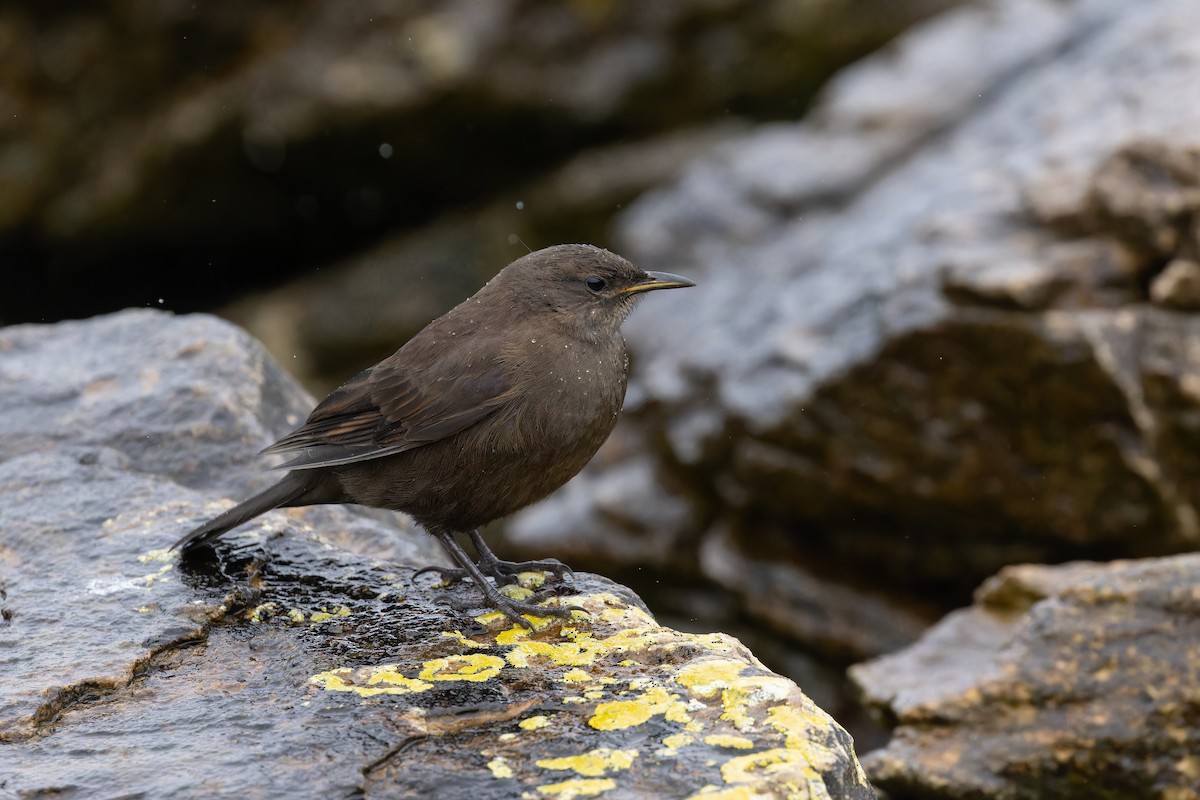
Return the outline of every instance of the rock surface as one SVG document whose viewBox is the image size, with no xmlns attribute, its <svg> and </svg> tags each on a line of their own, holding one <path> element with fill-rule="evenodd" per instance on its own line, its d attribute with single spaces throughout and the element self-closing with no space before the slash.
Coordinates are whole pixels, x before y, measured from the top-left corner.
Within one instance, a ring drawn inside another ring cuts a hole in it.
<svg viewBox="0 0 1200 800">
<path fill-rule="evenodd" d="M 980 587 L 973 607 L 950 615 L 909 649 L 851 669 L 866 698 L 895 728 L 891 743 L 863 759 L 872 779 L 895 797 L 949 798 L 1200 798 L 1200 717 L 1197 691 L 1200 686 L 1200 553 L 1161 559 L 1008 568 Z"/>
<path fill-rule="evenodd" d="M 568 622 L 539 617 L 532 633 L 494 613 L 468 612 L 478 595 L 468 586 L 439 588 L 412 579 L 413 568 L 429 561 L 431 540 L 395 522 L 339 507 L 272 512 L 226 540 L 183 559 L 165 548 L 201 516 L 217 511 L 216 494 L 241 493 L 252 469 L 247 454 L 287 429 L 294 411 L 310 403 L 246 335 L 214 319 L 142 311 L 55 326 L 27 326 L 0 330 L 0 373 L 9 389 L 0 425 L 9 432 L 0 460 L 0 660 L 0 796 L 330 797 L 457 796 L 697 796 L 873 797 L 846 733 L 790 681 L 768 671 L 738 641 L 722 634 L 685 634 L 657 625 L 629 589 L 583 573 L 542 593 L 547 602 L 571 602 L 591 612 Z M 355 538 L 366 554 L 356 555 L 329 542 Z"/>
<path fill-rule="evenodd" d="M 1200 349 L 1200 319 L 1153 306 L 1146 290 L 1165 264 L 1194 259 L 1200 215 L 1200 105 L 1179 102 L 1200 82 L 1200 18 L 1190 0 L 1162 0 L 1134 5 L 1109 0 L 1005 1 L 952 10 L 908 33 L 890 49 L 839 75 L 806 123 L 765 127 L 721 147 L 671 187 L 645 197 L 623 216 L 619 248 L 640 265 L 690 275 L 700 286 L 630 320 L 626 329 L 637 356 L 627 413 L 609 445 L 573 487 L 510 525 L 510 541 L 529 551 L 545 549 L 715 573 L 704 560 L 705 540 L 719 536 L 753 558 L 811 571 L 848 590 L 942 597 L 951 604 L 1006 563 L 1169 553 L 1200 543 Z M 774 609 L 776 626 L 823 640 L 825 609 L 839 602 L 804 597 L 787 611 L 761 580 L 738 586 L 753 607 Z M 563 517 L 593 521 L 566 540 L 549 521 Z"/>
</svg>

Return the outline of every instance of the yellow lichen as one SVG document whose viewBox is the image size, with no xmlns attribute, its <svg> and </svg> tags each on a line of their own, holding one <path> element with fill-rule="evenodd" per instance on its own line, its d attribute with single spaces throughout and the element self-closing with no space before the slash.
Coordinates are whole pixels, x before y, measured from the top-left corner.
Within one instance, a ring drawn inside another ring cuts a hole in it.
<svg viewBox="0 0 1200 800">
<path fill-rule="evenodd" d="M 463 681 L 482 682 L 494 677 L 505 667 L 505 660 L 495 656 L 476 653 L 433 659 L 426 662 L 418 676 L 424 681 Z"/>
<path fill-rule="evenodd" d="M 271 616 L 276 612 L 278 605 L 272 601 L 258 605 L 253 609 L 249 619 L 253 623 L 261 623 L 265 616 Z"/>
<path fill-rule="evenodd" d="M 795 685 L 780 676 L 755 674 L 743 675 L 744 670 L 752 665 L 744 661 L 723 658 L 699 661 L 682 668 L 675 677 L 676 682 L 687 687 L 698 696 L 708 698 L 720 691 L 723 708 L 721 719 L 729 722 L 739 731 L 752 731 L 755 726 L 755 718 L 750 712 L 768 702 L 777 702 L 787 700 Z"/>
<path fill-rule="evenodd" d="M 336 617 L 345 617 L 349 616 L 351 612 L 349 608 L 345 606 L 338 606 L 333 611 L 329 611 L 323 606 L 319 612 L 313 612 L 310 616 L 311 622 L 316 623 L 323 622 Z"/>
<path fill-rule="evenodd" d="M 531 731 L 546 727 L 550 724 L 548 718 L 543 715 L 535 715 L 519 722 L 518 726 L 524 730 Z"/>
<path fill-rule="evenodd" d="M 306 618 L 305 614 L 298 609 L 290 608 L 287 613 L 288 618 L 294 623 L 299 624 L 304 622 Z"/>
<path fill-rule="evenodd" d="M 561 680 L 565 682 L 589 682 L 592 676 L 588 673 L 578 668 L 574 668 L 564 673 Z"/>
<path fill-rule="evenodd" d="M 513 778 L 513 771 L 502 756 L 498 756 L 489 761 L 487 765 L 494 778 L 501 779 Z"/>
<path fill-rule="evenodd" d="M 655 716 L 661 715 L 670 722 L 686 723 L 691 721 L 685 704 L 679 700 L 677 695 L 670 693 L 662 686 L 654 686 L 635 699 L 615 701 L 598 704 L 588 724 L 597 730 L 617 730 L 641 725 Z"/>
<path fill-rule="evenodd" d="M 809 712 L 797 705 L 781 705 L 770 708 L 767 713 L 767 723 L 784 736 L 787 747 L 803 749 L 812 741 L 812 731 L 829 729 L 833 720 L 814 706 Z"/>
<path fill-rule="evenodd" d="M 489 626 L 494 622 L 499 621 L 507 621 L 510 619 L 506 615 L 498 611 L 492 611 L 474 617 L 474 619 L 482 625 Z M 553 621 L 553 618 L 526 614 L 521 617 L 532 623 L 535 628 L 540 628 Z"/>
<path fill-rule="evenodd" d="M 523 626 L 515 625 L 513 627 L 496 634 L 495 641 L 497 645 L 513 645 L 528 637 L 531 632 Z"/>
<path fill-rule="evenodd" d="M 592 778 L 590 779 L 574 779 L 552 784 L 546 784 L 537 787 L 539 792 L 545 795 L 554 796 L 566 800 L 573 800 L 574 798 L 594 796 L 616 788 L 616 782 L 610 778 Z"/>
<path fill-rule="evenodd" d="M 743 670 L 750 665 L 743 661 L 709 659 L 690 664 L 680 669 L 675 676 L 676 682 L 691 689 L 697 694 L 703 697 L 711 696 L 735 682 Z"/>
<path fill-rule="evenodd" d="M 508 620 L 507 616 L 501 612 L 497 611 L 491 611 L 474 617 L 475 621 L 483 625 L 487 626 L 491 623 L 498 620 Z"/>
<path fill-rule="evenodd" d="M 869 784 L 866 775 L 852 750 L 848 754 L 834 742 L 830 743 L 824 736 L 814 736 L 815 732 L 828 731 L 836 724 L 826 713 L 811 703 L 802 706 L 794 703 L 770 708 L 767 714 L 767 723 L 784 736 L 787 747 L 804 755 L 808 769 L 805 774 L 812 782 L 823 786 L 822 770 L 827 770 L 840 763 L 848 755 L 853 760 L 858 784 L 865 786 Z"/>
<path fill-rule="evenodd" d="M 532 590 L 523 586 L 510 584 L 505 586 L 500 587 L 499 591 L 511 599 L 518 601 L 525 601 L 535 593 Z"/>
<path fill-rule="evenodd" d="M 704 742 L 712 746 L 739 749 L 750 749 L 754 747 L 754 742 L 747 738 L 741 736 L 720 734 L 712 734 L 705 737 Z"/>
<path fill-rule="evenodd" d="M 533 640 L 516 643 L 507 655 L 508 662 L 515 667 L 529 667 L 531 660 L 542 658 L 562 666 L 577 666 L 591 664 L 595 659 L 595 652 L 590 649 L 586 650 L 577 642 L 570 641 L 554 643 Z"/>
<path fill-rule="evenodd" d="M 539 571 L 527 571 L 522 572 L 517 575 L 518 582 L 523 586 L 534 589 L 544 587 L 546 580 L 546 573 Z"/>
<path fill-rule="evenodd" d="M 562 640 L 555 642 L 527 640 L 528 633 L 523 630 L 511 630 L 497 635 L 496 643 L 514 645 L 508 656 L 509 663 L 516 667 L 526 667 L 539 658 L 563 666 L 585 666 L 596 663 L 600 659 L 628 652 L 641 652 L 653 648 L 663 651 L 669 651 L 689 642 L 688 635 L 657 626 L 645 613 L 635 609 L 607 609 L 600 615 L 602 619 L 620 611 L 615 620 L 624 626 L 611 636 L 601 639 L 595 637 L 591 632 L 570 628 L 561 628 Z M 628 666 L 637 663 L 626 658 L 621 663 Z"/>
<path fill-rule="evenodd" d="M 746 783 L 761 780 L 763 776 L 803 763 L 803 755 L 795 750 L 784 748 L 775 748 L 732 758 L 725 762 L 720 768 L 723 780 L 730 784 Z"/>
<path fill-rule="evenodd" d="M 489 644 L 482 643 L 467 637 L 458 630 L 450 632 L 443 631 L 441 635 L 454 639 L 462 645 L 469 648 L 476 649 L 489 647 Z"/>
<path fill-rule="evenodd" d="M 320 686 L 327 691 L 353 692 L 363 697 L 368 697 L 384 694 L 399 695 L 417 693 L 433 688 L 433 684 L 417 679 L 409 678 L 398 672 L 396 664 L 389 664 L 357 670 L 342 668 L 319 674 L 310 678 L 310 682 Z"/>
<path fill-rule="evenodd" d="M 694 737 L 688 733 L 679 733 L 665 736 L 661 741 L 663 746 L 660 752 L 664 755 L 675 755 L 679 749 L 686 746 L 694 741 Z"/>
<path fill-rule="evenodd" d="M 598 748 L 578 755 L 547 759 L 536 760 L 537 767 L 554 770 L 572 770 L 583 777 L 598 777 L 608 773 L 628 769 L 638 754 L 638 750 L 616 750 L 608 748 Z"/>
</svg>

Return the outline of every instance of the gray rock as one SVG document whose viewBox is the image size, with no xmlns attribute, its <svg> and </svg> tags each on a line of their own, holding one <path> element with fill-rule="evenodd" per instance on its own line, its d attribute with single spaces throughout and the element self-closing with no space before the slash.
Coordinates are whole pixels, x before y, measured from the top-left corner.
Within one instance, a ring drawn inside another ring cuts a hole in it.
<svg viewBox="0 0 1200 800">
<path fill-rule="evenodd" d="M 478 591 L 465 585 L 440 588 L 413 579 L 414 568 L 428 562 L 432 541 L 389 514 L 377 518 L 340 507 L 272 511 L 219 543 L 183 558 L 165 548 L 197 520 L 220 509 L 226 485 L 249 473 L 249 456 L 227 471 L 219 465 L 287 430 L 290 410 L 309 402 L 247 336 L 212 318 L 131 312 L 81 322 L 0 330 L 0 371 L 6 384 L 5 449 L 0 452 L 0 630 L 0 796 L 303 797 L 479 796 L 699 793 L 723 789 L 754 794 L 873 798 L 848 735 L 790 681 L 768 671 L 737 640 L 722 634 L 688 634 L 659 626 L 631 590 L 584 573 L 541 593 L 547 600 L 582 605 L 590 614 L 567 622 L 538 618 L 532 633 L 497 614 L 472 612 Z M 346 539 L 371 542 L 369 555 L 356 555 L 330 542 Z"/>
<path fill-rule="evenodd" d="M 1200 631 L 1196 586 L 1200 554 L 1160 559 L 1008 568 L 978 590 L 975 606 L 950 615 L 910 648 L 851 669 L 867 700 L 894 729 L 891 743 L 863 760 L 872 779 L 895 795 L 940 798 L 997 798 L 1192 797 L 1196 795 L 1200 726 L 1197 720 L 1195 668 Z"/>
<path fill-rule="evenodd" d="M 510 525 L 510 540 L 545 542 L 538 516 L 563 512 L 604 521 L 598 499 L 612 472 L 654 475 L 638 496 L 679 498 L 698 510 L 666 519 L 644 503 L 631 503 L 611 529 L 621 557 L 691 567 L 706 538 L 744 530 L 745 559 L 774 551 L 901 592 L 963 591 L 1007 563 L 1176 552 L 1200 542 L 1197 448 L 1200 355 L 1185 344 L 1200 334 L 1197 319 L 1150 307 L 1144 288 L 1163 263 L 1194 253 L 1194 232 L 1184 224 L 1199 211 L 1200 106 L 1179 102 L 1200 80 L 1200 18 L 1188 0 L 1160 0 L 1135 6 L 1109 0 L 984 3 L 944 13 L 838 78 L 806 123 L 770 126 L 722 146 L 672 186 L 644 198 L 622 218 L 619 248 L 639 263 L 692 276 L 701 286 L 631 318 L 626 330 L 637 357 L 624 428 L 570 492 Z"/>
<path fill-rule="evenodd" d="M 731 531 L 713 531 L 705 538 L 700 551 L 700 566 L 706 576 L 744 599 L 746 613 L 764 623 L 768 628 L 807 645 L 810 652 L 817 652 L 829 659 L 845 662 L 895 650 L 915 640 L 936 618 L 926 609 L 904 607 L 885 594 L 848 586 L 820 575 L 816 568 L 753 555 L 753 548 L 742 546 Z"/>
<path fill-rule="evenodd" d="M 0 330 L 0 380 L 6 387 L 7 402 L 0 408 L 0 458 L 9 459 L 28 452 L 52 452 L 66 444 L 110 449 L 123 453 L 134 470 L 170 478 L 185 486 L 236 494 L 251 488 L 262 488 L 272 477 L 255 453 L 275 440 L 277 432 L 302 423 L 313 405 L 312 399 L 243 330 L 208 316 L 175 317 L 146 309 L 108 317 L 105 322 L 65 322 L 55 326 L 15 326 Z"/>
</svg>

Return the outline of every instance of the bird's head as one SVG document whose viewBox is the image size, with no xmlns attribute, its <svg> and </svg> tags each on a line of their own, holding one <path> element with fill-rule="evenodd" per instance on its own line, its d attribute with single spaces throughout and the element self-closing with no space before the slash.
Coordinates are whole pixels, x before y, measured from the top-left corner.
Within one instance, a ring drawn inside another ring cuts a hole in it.
<svg viewBox="0 0 1200 800">
<path fill-rule="evenodd" d="M 516 299 L 514 313 L 552 314 L 568 326 L 579 326 L 582 335 L 614 334 L 642 295 L 649 291 L 695 286 L 692 281 L 674 274 L 642 270 L 624 258 L 604 249 L 589 245 L 571 244 L 550 247 L 529 254 L 508 265 L 489 284 L 488 289 L 501 291 Z"/>
</svg>

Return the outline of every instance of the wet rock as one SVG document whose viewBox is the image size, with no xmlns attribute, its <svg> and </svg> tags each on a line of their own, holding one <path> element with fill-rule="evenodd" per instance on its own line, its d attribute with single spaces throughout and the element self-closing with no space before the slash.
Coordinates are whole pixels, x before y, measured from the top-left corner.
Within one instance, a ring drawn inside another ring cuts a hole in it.
<svg viewBox="0 0 1200 800">
<path fill-rule="evenodd" d="M 314 402 L 244 331 L 208 316 L 173 317 L 156 311 L 127 311 L 101 321 L 65 322 L 55 326 L 17 326 L 0 330 L 0 379 L 6 387 L 6 402 L 0 406 L 0 457 L 7 460 L 28 452 L 52 452 L 67 444 L 108 449 L 124 454 L 133 470 L 169 478 L 183 485 L 230 494 L 263 487 L 272 477 L 255 453 L 274 440 L 274 432 L 303 422 Z"/>
<path fill-rule="evenodd" d="M 0 331 L 0 371 L 9 387 L 5 423 L 38 421 L 0 455 L 0 626 L 5 680 L 0 682 L 0 790 L 19 796 L 144 794 L 148 796 L 450 796 L 511 797 L 526 791 L 567 796 L 740 793 L 872 798 L 849 736 L 790 681 L 770 672 L 729 635 L 683 633 L 658 625 L 631 590 L 587 573 L 546 588 L 528 574 L 513 595 L 582 606 L 590 612 L 568 621 L 531 617 L 532 632 L 493 612 L 480 613 L 476 590 L 413 579 L 414 569 L 430 561 L 432 541 L 391 514 L 375 517 L 339 507 L 271 512 L 211 547 L 181 557 L 165 548 L 199 519 L 219 511 L 229 476 L 217 468 L 219 448 L 193 447 L 193 437 L 224 441 L 228 457 L 283 432 L 292 421 L 264 410 L 275 401 L 290 409 L 308 401 L 247 336 L 216 320 L 132 312 L 75 323 Z M 230 397 L 214 422 L 199 416 L 204 387 L 219 408 L 221 380 Z M 139 425 L 174 434 L 158 444 L 142 441 Z M 208 458 L 208 469 L 186 469 L 188 455 Z M 357 537 L 362 555 L 330 542 Z"/>
<path fill-rule="evenodd" d="M 718 574 L 696 557 L 713 537 L 733 536 L 743 559 L 815 564 L 847 590 L 865 581 L 899 595 L 940 596 L 947 607 L 1006 563 L 1172 553 L 1200 542 L 1196 436 L 1200 405 L 1197 319 L 1150 306 L 1146 288 L 1162 265 L 1195 253 L 1200 107 L 1177 102 L 1200 79 L 1199 18 L 1187 0 L 1159 0 L 1134 7 L 1111 0 L 1027 1 L 955 9 L 915 29 L 888 50 L 839 75 L 806 123 L 765 127 L 723 146 L 688 170 L 677 184 L 640 200 L 621 220 L 619 248 L 637 262 L 691 276 L 701 285 L 631 319 L 626 329 L 637 359 L 626 414 L 608 447 L 568 492 L 510 525 L 510 541 L 548 543 L 538 516 L 563 512 L 599 521 L 619 544 L 609 555 Z M 629 502 L 616 522 L 597 512 L 613 474 L 651 475 L 637 495 L 677 497 L 695 510 L 669 520 Z M 580 547 L 607 539 L 599 529 Z M 836 591 L 817 603 L 840 606 Z M 555 550 L 571 554 L 569 536 Z"/>
<path fill-rule="evenodd" d="M 863 760 L 872 779 L 894 795 L 937 798 L 1098 797 L 1196 797 L 1200 732 L 1197 714 L 1195 671 L 1200 655 L 1200 603 L 1196 589 L 1200 554 L 1159 559 L 1007 568 L 980 588 L 973 607 L 951 614 L 908 649 L 853 668 L 851 673 L 872 706 L 895 728 L 891 743 Z"/>
</svg>

